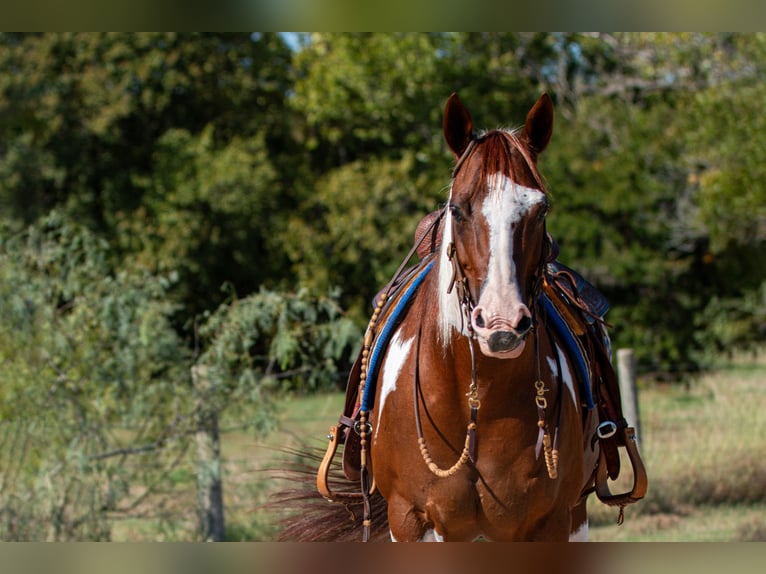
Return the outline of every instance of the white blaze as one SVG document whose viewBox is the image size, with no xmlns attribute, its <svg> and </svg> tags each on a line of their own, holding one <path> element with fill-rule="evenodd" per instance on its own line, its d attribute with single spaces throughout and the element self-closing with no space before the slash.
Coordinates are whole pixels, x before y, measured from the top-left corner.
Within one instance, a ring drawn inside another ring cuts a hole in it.
<svg viewBox="0 0 766 574">
<path fill-rule="evenodd" d="M 489 226 L 489 262 L 485 288 L 478 305 L 487 309 L 489 313 L 499 313 L 504 310 L 513 310 L 524 304 L 516 276 L 513 248 L 513 230 L 534 206 L 545 201 L 545 194 L 539 190 L 519 185 L 503 173 L 499 172 L 489 177 L 489 191 L 482 207 L 482 212 Z"/>
<path fill-rule="evenodd" d="M 546 197 L 543 191 L 516 184 L 513 180 L 500 171 L 488 178 L 488 192 L 481 211 L 488 223 L 490 236 L 490 253 L 487 288 L 495 290 L 494 302 L 489 303 L 507 308 L 521 304 L 521 297 L 516 283 L 510 280 L 515 277 L 516 270 L 513 259 L 512 229 L 534 206 L 545 201 Z M 453 241 L 452 232 L 452 213 L 448 210 L 445 220 L 441 253 L 439 284 L 439 298 L 442 341 L 445 346 L 449 343 L 454 329 L 467 335 L 467 330 L 455 292 L 446 294 L 452 277 L 452 266 L 447 255 L 448 245 Z"/>
</svg>

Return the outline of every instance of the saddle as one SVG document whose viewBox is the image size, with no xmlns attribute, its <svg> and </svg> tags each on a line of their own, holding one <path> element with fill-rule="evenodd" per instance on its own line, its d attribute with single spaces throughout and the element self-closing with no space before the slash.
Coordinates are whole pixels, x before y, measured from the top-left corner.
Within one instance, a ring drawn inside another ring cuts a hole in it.
<svg viewBox="0 0 766 574">
<path fill-rule="evenodd" d="M 556 260 L 558 249 L 554 240 L 549 237 L 550 246 L 541 295 L 548 316 L 555 319 L 554 328 L 567 345 L 569 354 L 575 358 L 587 401 L 588 413 L 596 408 L 600 423 L 595 436 L 588 438 L 592 450 L 598 442 L 600 449 L 599 460 L 590 480 L 583 491 L 583 496 L 594 492 L 604 504 L 620 506 L 620 523 L 624 507 L 643 498 L 648 484 L 645 469 L 636 446 L 634 429 L 629 426 L 623 415 L 617 378 L 611 363 L 611 348 L 602 326 L 609 304 L 604 296 L 577 272 Z M 365 337 L 368 361 L 367 383 L 364 394 L 373 393 L 377 366 L 373 357 L 382 353 L 423 279 L 433 265 L 441 238 L 441 213 L 435 211 L 424 218 L 416 230 L 414 247 L 394 277 L 373 299 L 375 310 Z M 347 479 L 356 482 L 360 480 L 360 463 L 361 444 L 357 429 L 359 412 L 367 399 L 358 394 L 363 358 L 363 350 L 355 360 L 348 378 L 344 408 L 337 425 L 330 428 L 329 443 L 317 476 L 317 486 L 320 493 L 330 501 L 335 497 L 328 485 L 329 468 L 339 445 L 343 445 L 342 470 Z M 617 479 L 620 473 L 619 448 L 625 448 L 633 468 L 634 484 L 631 491 L 621 494 L 611 494 L 607 481 Z M 420 258 L 418 263 L 405 269 L 405 265 L 416 252 Z M 584 416 L 584 426 L 588 417 Z"/>
<path fill-rule="evenodd" d="M 617 523 L 622 523 L 624 507 L 643 498 L 648 487 L 648 481 L 644 465 L 637 448 L 635 429 L 630 427 L 623 414 L 619 384 L 612 363 L 612 355 L 609 340 L 602 327 L 605 323 L 603 318 L 610 306 L 604 295 L 574 270 L 557 261 L 549 261 L 543 283 L 544 296 L 561 319 L 558 326 L 559 335 L 566 330 L 564 341 L 570 340 L 577 349 L 568 349 L 577 362 L 584 362 L 590 380 L 587 385 L 593 392 L 594 403 L 588 405 L 597 409 L 599 424 L 595 435 L 589 439 L 591 450 L 599 444 L 599 459 L 591 478 L 582 493 L 583 498 L 593 491 L 603 503 L 621 508 Z M 633 473 L 633 486 L 630 491 L 620 494 L 611 494 L 608 482 L 618 478 L 621 468 L 619 448 L 626 449 Z"/>
</svg>

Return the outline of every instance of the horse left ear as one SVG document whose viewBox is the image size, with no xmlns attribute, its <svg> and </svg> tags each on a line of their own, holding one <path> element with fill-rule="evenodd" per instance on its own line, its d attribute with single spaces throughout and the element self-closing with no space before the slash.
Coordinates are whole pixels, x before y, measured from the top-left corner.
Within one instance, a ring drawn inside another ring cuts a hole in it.
<svg viewBox="0 0 766 574">
<path fill-rule="evenodd" d="M 449 146 L 458 160 L 460 158 L 472 139 L 472 120 L 469 112 L 459 99 L 455 92 L 449 98 L 445 107 L 443 123 L 443 127 L 445 138 Z"/>
<path fill-rule="evenodd" d="M 543 93 L 535 104 L 530 110 L 527 115 L 523 133 L 523 138 L 527 141 L 532 152 L 536 155 L 540 154 L 547 146 L 550 140 L 553 129 L 553 104 L 551 98 L 547 93 Z"/>
</svg>

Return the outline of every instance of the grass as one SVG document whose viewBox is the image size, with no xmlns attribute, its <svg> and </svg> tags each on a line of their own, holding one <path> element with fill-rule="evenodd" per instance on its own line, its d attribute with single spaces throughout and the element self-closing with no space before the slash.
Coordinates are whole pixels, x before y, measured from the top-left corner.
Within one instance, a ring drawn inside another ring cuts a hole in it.
<svg viewBox="0 0 766 574">
<path fill-rule="evenodd" d="M 766 456 L 766 359 L 752 356 L 736 358 L 715 371 L 686 384 L 666 385 L 648 385 L 640 390 L 639 399 L 641 422 L 640 444 L 650 481 L 647 498 L 626 510 L 626 521 L 621 527 L 614 524 L 615 512 L 595 501 L 591 502 L 591 539 L 623 541 L 725 541 L 766 540 L 766 467 L 762 462 Z"/>
<path fill-rule="evenodd" d="M 308 445 L 327 446 L 326 436 L 330 425 L 334 424 L 343 407 L 344 395 L 339 393 L 321 395 L 288 397 L 280 404 L 279 429 L 263 438 L 235 431 L 222 434 L 222 453 L 225 477 L 224 493 L 227 539 L 235 541 L 269 540 L 275 533 L 275 527 L 269 514 L 260 509 L 268 501 L 269 495 L 281 485 L 266 469 L 278 466 L 285 458 L 284 448 Z"/>
</svg>

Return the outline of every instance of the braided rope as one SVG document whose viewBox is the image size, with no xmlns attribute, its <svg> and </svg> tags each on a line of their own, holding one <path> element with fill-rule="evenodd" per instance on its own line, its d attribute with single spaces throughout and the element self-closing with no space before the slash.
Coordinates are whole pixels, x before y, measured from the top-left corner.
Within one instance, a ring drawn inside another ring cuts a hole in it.
<svg viewBox="0 0 766 574">
<path fill-rule="evenodd" d="M 421 435 L 418 439 L 418 442 L 423 459 L 431 472 L 435 475 L 442 478 L 448 477 L 454 475 L 459 469 L 463 467 L 470 457 L 470 432 L 476 429 L 476 423 L 470 422 L 467 428 L 466 436 L 463 449 L 457 461 L 450 468 L 445 470 L 440 468 L 433 460 L 428 450 L 425 440 Z"/>
</svg>

